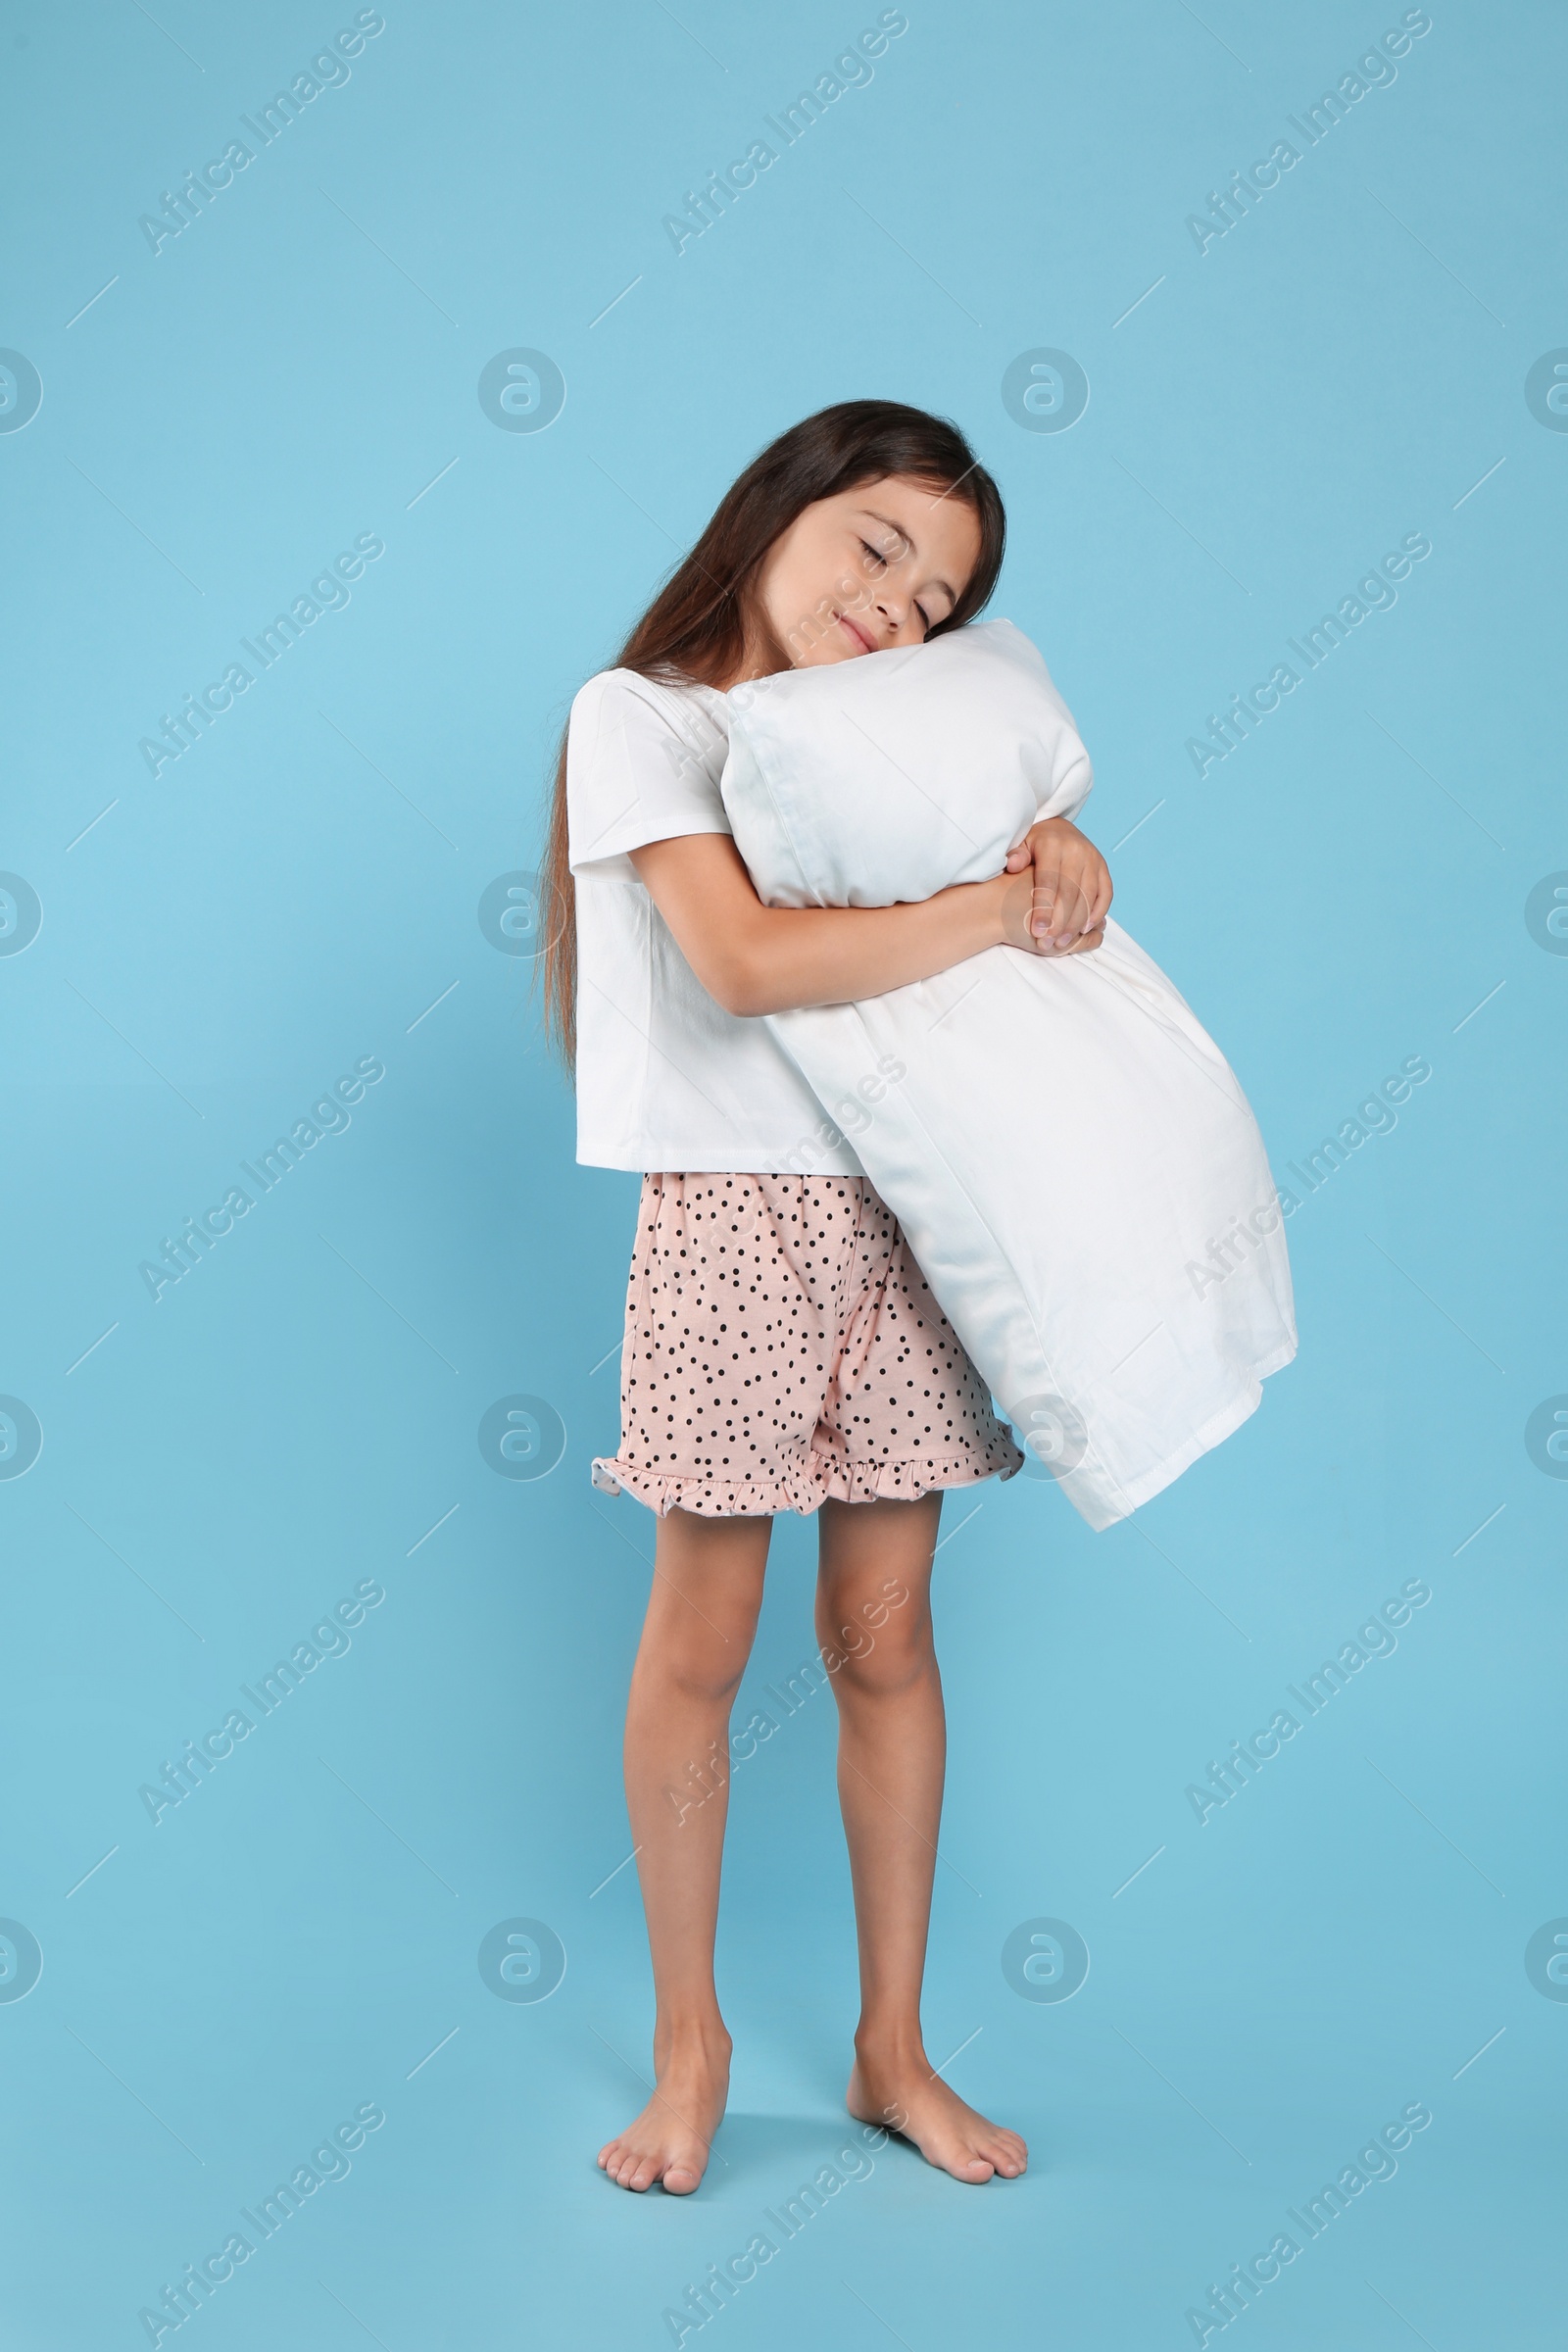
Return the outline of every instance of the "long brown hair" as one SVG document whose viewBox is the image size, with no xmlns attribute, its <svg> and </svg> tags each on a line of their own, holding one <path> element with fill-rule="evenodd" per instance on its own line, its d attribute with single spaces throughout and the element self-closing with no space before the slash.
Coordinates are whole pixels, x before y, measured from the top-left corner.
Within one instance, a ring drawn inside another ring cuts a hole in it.
<svg viewBox="0 0 1568 2352">
<path fill-rule="evenodd" d="M 1000 492 L 953 422 L 900 403 L 865 400 L 835 404 L 789 428 L 759 455 L 726 492 L 693 550 L 679 562 L 626 639 L 612 665 L 666 682 L 690 680 L 713 685 L 734 675 L 749 643 L 768 643 L 751 594 L 769 548 L 807 507 L 866 481 L 898 475 L 941 487 L 972 509 L 980 525 L 981 556 L 953 612 L 930 632 L 933 637 L 964 624 L 985 606 L 996 584 L 1004 555 L 1005 523 Z M 558 755 L 545 856 L 537 876 L 546 1030 L 569 1066 L 575 1055 L 576 937 L 573 878 L 569 868 L 566 789 L 566 739 L 564 731 Z M 786 649 L 773 645 L 770 656 L 780 668 L 790 665 Z"/>
</svg>

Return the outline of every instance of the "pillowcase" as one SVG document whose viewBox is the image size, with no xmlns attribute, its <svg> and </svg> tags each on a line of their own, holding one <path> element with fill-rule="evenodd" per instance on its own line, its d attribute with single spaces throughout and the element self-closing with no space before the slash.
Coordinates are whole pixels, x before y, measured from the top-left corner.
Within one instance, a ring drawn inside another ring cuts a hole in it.
<svg viewBox="0 0 1568 2352">
<path fill-rule="evenodd" d="M 764 1016 L 824 1110 L 824 1123 L 795 1156 L 802 1173 L 846 1139 L 902 1225 L 929 1286 L 1024 1445 L 1028 1472 L 1054 1480 L 1092 1528 L 1107 1528 L 1155 1494 L 1256 1409 L 1262 1378 L 1292 1360 L 1298 1345 L 1281 1203 L 1251 1109 L 1224 1056 L 1167 977 L 1111 917 L 1100 949 L 1055 959 L 998 946 L 926 980 L 859 1002 Z M 1091 787 L 1089 760 L 1039 655 L 1009 623 L 975 625 L 919 648 L 787 673 L 730 692 L 731 734 L 721 791 L 735 839 L 762 899 L 774 905 L 887 905 L 993 874 L 1038 814 L 1073 814 Z"/>
<path fill-rule="evenodd" d="M 863 655 L 849 662 L 791 670 L 735 688 L 726 697 L 732 725 L 723 795 L 742 808 L 750 849 L 768 880 L 767 899 L 778 905 L 878 906 L 925 899 L 952 882 L 989 879 L 1039 815 L 1074 815 L 1093 785 L 1091 761 L 1039 652 L 1012 623 L 1001 619 L 960 628 L 926 645 Z"/>
</svg>

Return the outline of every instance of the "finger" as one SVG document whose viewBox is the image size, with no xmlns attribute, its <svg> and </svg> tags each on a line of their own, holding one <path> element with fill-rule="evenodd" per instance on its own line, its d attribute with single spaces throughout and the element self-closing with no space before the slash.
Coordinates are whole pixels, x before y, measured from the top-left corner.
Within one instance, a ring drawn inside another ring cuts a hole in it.
<svg viewBox="0 0 1568 2352">
<path fill-rule="evenodd" d="M 1046 937 L 1054 931 L 1059 881 L 1059 868 L 1055 853 L 1048 860 L 1037 858 L 1034 863 L 1033 884 L 1033 904 L 1031 926 L 1037 936 Z"/>
<path fill-rule="evenodd" d="M 1011 878 L 1003 896 L 1004 931 L 1007 944 L 1037 953 L 1043 952 L 1048 944 L 1035 937 L 1032 928 L 1032 888 L 1029 873 L 1022 871 Z"/>
<path fill-rule="evenodd" d="M 1034 953 L 1044 956 L 1054 956 L 1058 953 L 1054 938 L 1049 930 L 1037 928 L 1048 919 L 1033 908 L 1025 910 L 1025 928 L 1029 944 Z"/>
<path fill-rule="evenodd" d="M 1102 928 L 1096 928 L 1078 938 L 1073 944 L 1057 951 L 1061 955 L 1069 955 L 1093 950 L 1102 945 L 1104 936 Z"/>
<path fill-rule="evenodd" d="M 1005 857 L 1004 870 L 1010 872 L 1020 872 L 1031 860 L 1032 856 L 1028 842 L 1026 840 L 1010 848 Z"/>
<path fill-rule="evenodd" d="M 1075 935 L 1079 925 L 1074 911 L 1082 895 L 1078 880 L 1080 861 L 1076 844 L 1052 842 L 1048 858 L 1044 851 L 1036 865 L 1036 911 L 1039 917 L 1038 935 L 1044 938 L 1060 938 Z"/>
<path fill-rule="evenodd" d="M 1076 873 L 1064 873 L 1058 885 L 1055 909 L 1052 925 L 1052 933 L 1058 946 L 1065 947 L 1082 934 L 1093 928 L 1091 899 Z"/>
<path fill-rule="evenodd" d="M 1085 842 L 1063 856 L 1053 929 L 1057 937 L 1073 938 L 1089 932 L 1102 922 L 1112 896 L 1108 867 L 1093 845 Z"/>
<path fill-rule="evenodd" d="M 1059 855 L 1054 906 L 1051 912 L 1050 933 L 1063 944 L 1094 927 L 1095 887 L 1102 864 L 1098 853 L 1087 841 L 1066 844 Z"/>
</svg>

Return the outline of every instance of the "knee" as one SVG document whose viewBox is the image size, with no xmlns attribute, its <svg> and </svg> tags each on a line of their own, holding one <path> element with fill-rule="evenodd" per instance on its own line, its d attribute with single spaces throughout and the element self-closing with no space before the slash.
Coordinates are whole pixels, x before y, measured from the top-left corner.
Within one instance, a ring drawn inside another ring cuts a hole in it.
<svg viewBox="0 0 1568 2352">
<path fill-rule="evenodd" d="M 935 1668 L 935 1656 L 930 1618 L 923 1613 L 901 1621 L 892 1619 L 874 1634 L 862 1627 L 848 1627 L 836 1642 L 823 1642 L 823 1651 L 836 1685 L 848 1694 L 870 1697 L 896 1695 L 922 1680 Z"/>
<path fill-rule="evenodd" d="M 682 1699 L 695 1703 L 727 1706 L 732 1703 L 742 1678 L 742 1669 L 732 1667 L 719 1657 L 688 1656 L 669 1662 L 666 1681 Z"/>
<path fill-rule="evenodd" d="M 698 1704 L 725 1705 L 732 1701 L 741 1682 L 750 1648 L 749 1641 L 699 1628 L 660 1642 L 643 1663 L 670 1696 Z"/>
</svg>

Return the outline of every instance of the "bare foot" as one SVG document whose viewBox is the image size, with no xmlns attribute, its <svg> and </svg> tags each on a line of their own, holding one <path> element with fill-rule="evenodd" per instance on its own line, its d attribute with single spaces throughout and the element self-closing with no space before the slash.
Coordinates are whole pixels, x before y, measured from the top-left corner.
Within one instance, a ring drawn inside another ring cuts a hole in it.
<svg viewBox="0 0 1568 2352">
<path fill-rule="evenodd" d="M 659 2181 L 669 2194 L 685 2195 L 697 2189 L 707 2166 L 711 2140 L 724 2112 L 728 2086 L 730 2044 L 727 2034 L 720 2039 L 709 2036 L 672 2045 L 661 2063 L 656 2042 L 657 2090 L 637 2118 L 599 2151 L 597 2162 L 617 2184 L 640 2193 Z"/>
<path fill-rule="evenodd" d="M 864 2123 L 878 2125 L 908 2139 L 929 2162 L 964 2182 L 983 2183 L 997 2174 L 1012 2180 L 1027 2168 L 1027 2146 L 1019 2134 L 987 2119 L 970 2107 L 934 2073 L 923 2051 L 872 2053 L 858 2047 L 850 2081 L 846 2102 L 850 2112 Z"/>
</svg>

